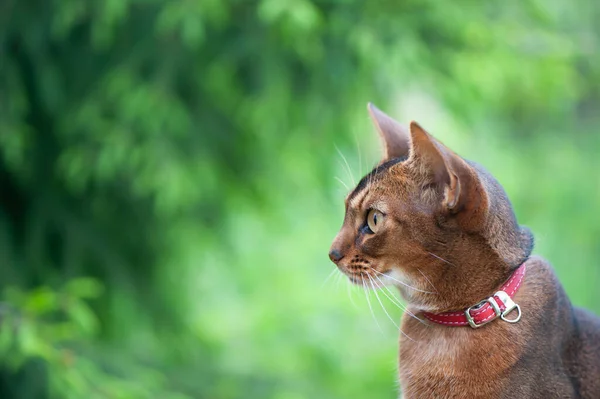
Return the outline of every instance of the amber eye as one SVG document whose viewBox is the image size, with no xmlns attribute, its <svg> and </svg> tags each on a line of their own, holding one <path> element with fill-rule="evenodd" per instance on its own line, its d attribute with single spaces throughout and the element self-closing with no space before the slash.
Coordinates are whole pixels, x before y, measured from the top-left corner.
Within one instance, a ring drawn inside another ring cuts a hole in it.
<svg viewBox="0 0 600 399">
<path fill-rule="evenodd" d="M 372 209 L 368 212 L 367 219 L 367 223 L 369 228 L 373 233 L 377 233 L 379 229 L 380 229 L 383 222 L 384 217 L 382 213 L 374 209 Z"/>
</svg>

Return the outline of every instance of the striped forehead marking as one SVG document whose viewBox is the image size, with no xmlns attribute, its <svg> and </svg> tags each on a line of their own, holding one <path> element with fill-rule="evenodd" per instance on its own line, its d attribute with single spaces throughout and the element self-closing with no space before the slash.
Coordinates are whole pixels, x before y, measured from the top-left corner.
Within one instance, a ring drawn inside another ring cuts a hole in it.
<svg viewBox="0 0 600 399">
<path fill-rule="evenodd" d="M 379 165 L 361 179 L 354 190 L 349 194 L 347 198 L 347 202 L 350 206 L 354 208 L 358 208 L 364 199 L 368 191 L 368 187 L 370 182 L 378 176 L 386 171 L 394 165 L 401 162 L 405 161 L 408 157 L 403 157 L 401 158 L 394 158 L 383 163 L 384 164 Z"/>
</svg>

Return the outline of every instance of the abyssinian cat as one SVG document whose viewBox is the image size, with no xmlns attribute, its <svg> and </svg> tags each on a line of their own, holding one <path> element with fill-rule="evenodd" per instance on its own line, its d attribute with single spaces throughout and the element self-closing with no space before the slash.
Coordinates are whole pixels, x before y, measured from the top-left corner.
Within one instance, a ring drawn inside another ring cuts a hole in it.
<svg viewBox="0 0 600 399">
<path fill-rule="evenodd" d="M 355 283 L 376 288 L 382 284 L 395 285 L 409 304 L 401 322 L 399 377 L 403 398 L 575 398 L 600 399 L 600 318 L 585 310 L 573 307 L 548 262 L 531 254 L 533 243 L 532 232 L 518 224 L 507 196 L 498 182 L 478 164 L 462 159 L 412 121 L 408 129 L 369 103 L 368 109 L 384 145 L 384 158 L 376 168 L 363 178 L 345 200 L 346 212 L 343 224 L 331 247 L 329 258 Z"/>
</svg>

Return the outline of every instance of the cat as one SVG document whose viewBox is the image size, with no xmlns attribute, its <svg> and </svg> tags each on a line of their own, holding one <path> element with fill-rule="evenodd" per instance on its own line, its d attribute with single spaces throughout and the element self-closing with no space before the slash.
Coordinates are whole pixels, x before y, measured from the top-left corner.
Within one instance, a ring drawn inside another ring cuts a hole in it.
<svg viewBox="0 0 600 399">
<path fill-rule="evenodd" d="M 403 398 L 573 398 L 600 399 L 600 318 L 583 309 L 573 307 L 549 263 L 541 257 L 532 256 L 533 236 L 530 230 L 518 224 L 510 202 L 500 184 L 481 166 L 458 156 L 413 121 L 408 129 L 369 103 L 368 111 L 383 142 L 384 157 L 377 167 L 363 178 L 345 200 L 346 211 L 343 224 L 330 249 L 329 257 L 353 283 L 377 289 L 383 285 L 395 285 L 409 305 L 401 320 L 399 363 L 399 379 Z"/>
</svg>

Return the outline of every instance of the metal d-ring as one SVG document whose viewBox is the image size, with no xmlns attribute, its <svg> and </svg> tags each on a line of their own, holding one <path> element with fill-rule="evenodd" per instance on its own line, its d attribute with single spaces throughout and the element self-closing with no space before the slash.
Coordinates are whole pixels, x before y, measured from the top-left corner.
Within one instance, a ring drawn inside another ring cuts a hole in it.
<svg viewBox="0 0 600 399">
<path fill-rule="evenodd" d="M 504 321 L 510 323 L 517 323 L 521 318 L 522 313 L 519 305 L 515 303 L 512 299 L 506 292 L 501 290 L 495 293 L 494 296 L 498 297 L 503 303 L 505 308 L 503 312 L 501 313 L 500 318 Z M 517 311 L 517 317 L 513 319 L 509 319 L 504 316 L 509 315 L 515 308 Z"/>
<path fill-rule="evenodd" d="M 519 305 L 515 304 L 513 308 L 507 309 L 501 314 L 500 318 L 506 322 L 511 323 L 516 323 L 520 320 L 522 315 L 521 310 Z M 517 313 L 517 317 L 513 319 L 507 319 L 505 316 L 510 313 L 516 309 Z"/>
</svg>

